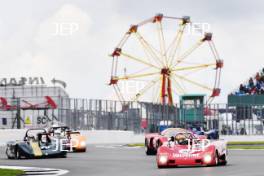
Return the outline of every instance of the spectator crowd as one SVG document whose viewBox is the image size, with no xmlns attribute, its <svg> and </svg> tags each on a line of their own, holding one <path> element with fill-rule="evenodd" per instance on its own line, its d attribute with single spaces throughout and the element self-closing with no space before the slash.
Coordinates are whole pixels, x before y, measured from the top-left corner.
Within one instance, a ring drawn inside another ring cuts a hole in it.
<svg viewBox="0 0 264 176">
<path fill-rule="evenodd" d="M 240 84 L 239 89 L 233 94 L 238 95 L 260 95 L 260 94 L 264 95 L 264 67 L 261 71 L 257 72 L 255 76 L 249 78 L 248 82 L 244 83 L 245 84 Z"/>
</svg>

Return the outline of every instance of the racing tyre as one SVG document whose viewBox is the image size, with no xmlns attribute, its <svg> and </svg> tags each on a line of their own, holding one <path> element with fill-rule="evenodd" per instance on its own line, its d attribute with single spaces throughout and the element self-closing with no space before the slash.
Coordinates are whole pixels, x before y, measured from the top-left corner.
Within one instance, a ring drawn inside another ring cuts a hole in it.
<svg viewBox="0 0 264 176">
<path fill-rule="evenodd" d="M 177 165 L 171 166 L 164 165 L 160 166 L 162 165 L 157 165 L 158 169 L 172 168 L 174 168 L 179 167 Z"/>
<path fill-rule="evenodd" d="M 148 143 L 146 139 L 145 142 L 145 151 L 146 155 L 155 155 L 156 153 L 154 150 L 148 147 Z"/>
<path fill-rule="evenodd" d="M 12 153 L 9 147 L 7 147 L 6 150 L 6 155 L 8 159 L 15 159 L 14 155 L 12 158 Z"/>
<path fill-rule="evenodd" d="M 156 148 L 158 149 L 161 145 L 161 143 L 159 139 L 156 144 Z"/>
<path fill-rule="evenodd" d="M 157 165 L 158 169 L 163 169 L 167 167 L 163 166 Z"/>
<path fill-rule="evenodd" d="M 21 159 L 21 156 L 18 146 L 16 146 L 15 151 L 15 159 Z"/>
<path fill-rule="evenodd" d="M 223 166 L 228 164 L 227 163 L 226 155 L 222 155 L 224 156 L 221 156 L 220 160 L 222 161 L 218 164 Z"/>
<path fill-rule="evenodd" d="M 227 165 L 227 161 L 225 160 L 221 162 L 220 165 L 224 166 Z"/>
<path fill-rule="evenodd" d="M 85 149 L 81 149 L 76 151 L 76 152 L 80 152 L 81 153 L 86 152 L 86 147 Z"/>
<path fill-rule="evenodd" d="M 215 156 L 214 161 L 215 159 L 215 166 L 218 166 L 220 162 L 219 157 L 218 151 L 215 151 L 215 155 L 213 156 Z"/>
</svg>

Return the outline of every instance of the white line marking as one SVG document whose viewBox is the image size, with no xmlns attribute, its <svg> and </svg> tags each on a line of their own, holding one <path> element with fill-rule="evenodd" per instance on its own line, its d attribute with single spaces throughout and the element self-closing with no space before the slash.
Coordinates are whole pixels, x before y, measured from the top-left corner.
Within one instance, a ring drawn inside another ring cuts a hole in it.
<svg viewBox="0 0 264 176">
<path fill-rule="evenodd" d="M 258 150 L 263 151 L 264 149 L 228 149 L 228 150 L 232 150 L 236 151 L 237 150 L 237 151 L 246 150 L 258 151 L 260 151 Z"/>
<path fill-rule="evenodd" d="M 0 166 L 0 168 L 5 169 L 17 169 L 22 170 L 26 172 L 26 175 L 30 175 L 30 173 L 34 174 L 36 176 L 37 176 L 36 174 L 38 174 L 43 175 L 45 172 L 45 176 L 58 176 L 63 175 L 69 173 L 69 171 L 67 170 L 57 169 L 51 168 L 47 168 L 31 167 L 14 166 Z"/>
</svg>

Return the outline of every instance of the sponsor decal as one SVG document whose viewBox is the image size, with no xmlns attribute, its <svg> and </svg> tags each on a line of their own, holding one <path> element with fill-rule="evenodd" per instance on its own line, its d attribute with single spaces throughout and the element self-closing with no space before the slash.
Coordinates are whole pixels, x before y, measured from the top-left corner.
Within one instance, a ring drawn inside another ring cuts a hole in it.
<svg viewBox="0 0 264 176">
<path fill-rule="evenodd" d="M 210 147 L 211 141 L 207 139 L 188 139 L 188 148 L 187 150 L 192 152 L 201 151 L 205 151 L 205 150 L 209 145 Z"/>
<path fill-rule="evenodd" d="M 188 139 L 188 148 L 186 149 L 181 149 L 177 152 L 179 153 L 173 153 L 172 157 L 177 158 L 195 158 L 199 157 L 199 153 L 196 152 L 200 152 L 205 151 L 205 150 L 209 145 L 210 147 L 210 140 L 206 139 L 191 139 L 193 140 Z"/>
<path fill-rule="evenodd" d="M 198 158 L 199 156 L 199 154 L 195 153 L 197 154 L 187 153 L 173 153 L 173 156 L 171 157 L 176 158 Z"/>
<path fill-rule="evenodd" d="M 66 139 L 55 139 L 57 138 L 53 139 L 54 140 L 56 144 L 56 149 L 55 147 L 53 151 L 63 151 L 72 152 L 74 148 L 79 147 L 77 146 L 82 145 L 81 141 L 80 141 L 76 139 L 70 139 L 72 140 Z M 84 145 L 83 147 L 85 147 L 86 144 L 84 142 L 83 146 Z"/>
<path fill-rule="evenodd" d="M 34 85 L 45 85 L 45 81 L 44 81 L 43 77 L 21 77 L 19 78 L 0 78 L 0 86 L 17 86 Z"/>
</svg>

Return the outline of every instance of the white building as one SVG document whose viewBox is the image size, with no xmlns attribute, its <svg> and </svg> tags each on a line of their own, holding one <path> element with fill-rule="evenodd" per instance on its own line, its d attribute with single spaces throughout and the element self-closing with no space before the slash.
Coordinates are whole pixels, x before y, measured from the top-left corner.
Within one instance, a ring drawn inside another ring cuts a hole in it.
<svg viewBox="0 0 264 176">
<path fill-rule="evenodd" d="M 21 128 L 28 126 L 35 127 L 49 125 L 47 124 L 58 120 L 65 121 L 66 116 L 65 112 L 61 111 L 63 109 L 69 109 L 69 96 L 65 89 L 66 85 L 64 82 L 57 80 L 52 80 L 53 86 L 51 83 L 51 86 L 47 85 L 42 77 L 27 78 L 23 77 L 21 78 L 12 78 L 8 79 L 6 78 L 0 79 L 0 96 L 2 99 L 0 102 L 0 128 L 17 128 L 17 112 L 18 108 L 20 112 L 19 117 L 20 115 Z M 57 106 L 56 108 L 49 108 L 47 105 L 47 101 L 44 96 L 49 96 L 53 100 Z M 4 105 L 3 99 L 7 100 L 7 105 L 8 106 Z"/>
</svg>

